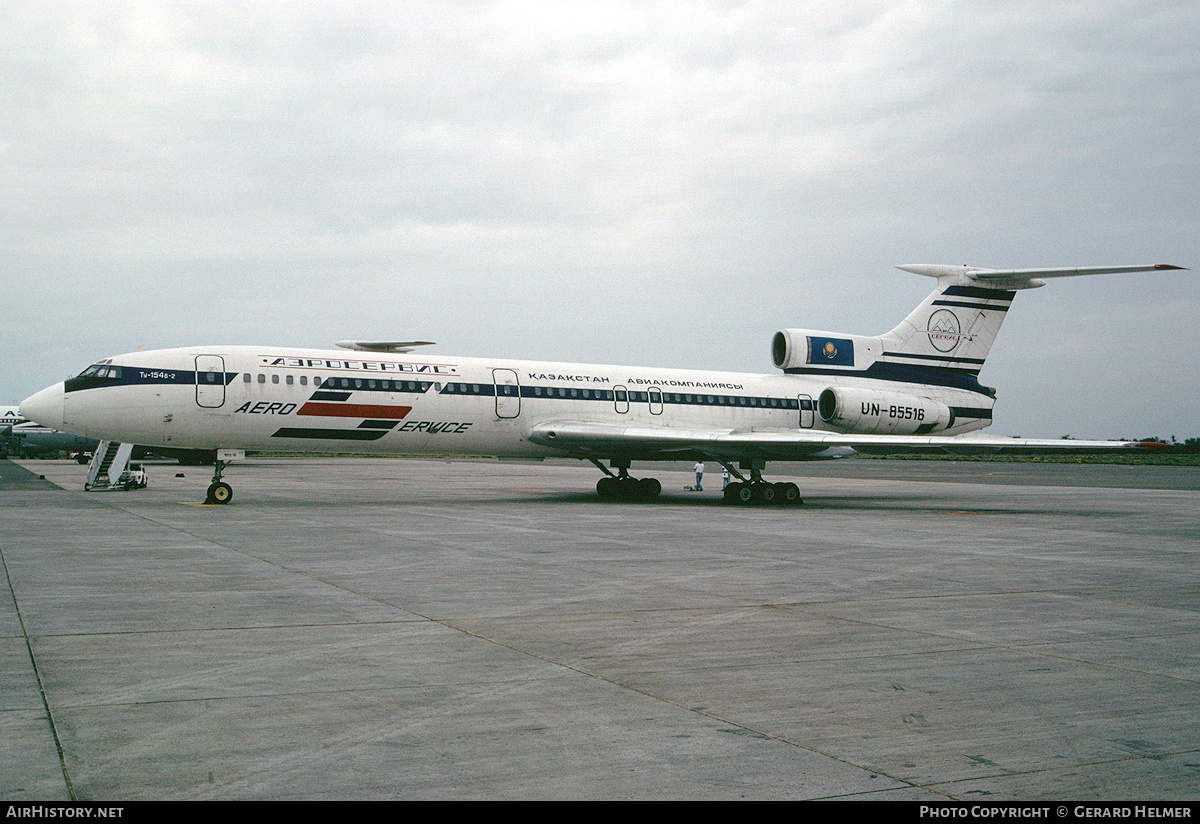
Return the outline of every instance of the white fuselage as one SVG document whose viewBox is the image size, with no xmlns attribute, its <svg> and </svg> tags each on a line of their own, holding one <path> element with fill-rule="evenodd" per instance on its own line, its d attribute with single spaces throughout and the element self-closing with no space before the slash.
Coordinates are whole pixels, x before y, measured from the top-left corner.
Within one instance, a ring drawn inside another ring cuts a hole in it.
<svg viewBox="0 0 1200 824">
<path fill-rule="evenodd" d="M 1179 268 L 1167 265 L 1002 270 L 919 264 L 900 268 L 938 279 L 935 288 L 889 332 L 872 337 L 789 327 L 774 334 L 769 347 L 778 375 L 409 354 L 421 341 L 340 341 L 349 352 L 250 346 L 196 347 L 131 353 L 97 362 L 77 376 L 26 398 L 19 410 L 27 418 L 66 432 L 162 449 L 216 450 L 208 502 L 227 503 L 234 493 L 221 478 L 223 464 L 248 450 L 589 459 L 606 474 L 596 486 L 599 496 L 648 501 L 662 492 L 658 480 L 628 476 L 631 461 L 714 459 L 740 478 L 723 490 L 729 502 L 797 502 L 800 492 L 793 482 L 766 483 L 760 474 L 768 461 L 811 460 L 863 449 L 891 451 L 930 448 L 970 451 L 1006 449 L 1107 450 L 1141 446 L 1118 442 L 956 437 L 990 425 L 996 393 L 977 379 L 1017 291 L 1042 286 L 1044 279 Z"/>
<path fill-rule="evenodd" d="M 27 399 L 22 411 L 55 428 L 102 439 L 178 448 L 497 456 L 519 458 L 564 456 L 564 450 L 530 441 L 530 429 L 547 422 L 568 421 L 622 426 L 740 431 L 812 429 L 834 431 L 815 411 L 816 398 L 828 387 L 840 385 L 906 391 L 957 409 L 975 409 L 977 414 L 946 430 L 946 434 L 978 428 L 990 421 L 991 399 L 955 388 L 918 386 L 836 375 L 777 375 L 366 352 L 233 346 L 184 348 L 131 353 L 105 360 L 76 377 Z"/>
</svg>

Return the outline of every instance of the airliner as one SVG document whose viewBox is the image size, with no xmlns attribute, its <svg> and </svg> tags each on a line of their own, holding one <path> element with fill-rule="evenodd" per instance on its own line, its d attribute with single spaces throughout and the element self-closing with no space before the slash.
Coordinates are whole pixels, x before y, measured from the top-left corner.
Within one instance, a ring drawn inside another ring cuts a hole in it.
<svg viewBox="0 0 1200 824">
<path fill-rule="evenodd" d="M 1182 269 L 1172 265 L 997 270 L 955 265 L 915 264 L 897 268 L 937 279 L 936 288 L 891 331 L 874 337 L 805 329 L 784 329 L 774 334 L 769 346 L 777 375 L 427 355 L 417 350 L 428 341 L 339 341 L 340 350 L 241 346 L 202 346 L 135 352 L 99 360 L 76 376 L 38 392 L 20 404 L 21 415 L 52 428 L 100 439 L 145 445 L 217 451 L 206 503 L 226 504 L 234 497 L 223 470 L 250 450 L 491 457 L 515 459 L 575 458 L 591 461 L 602 474 L 595 488 L 602 498 L 649 501 L 662 492 L 659 480 L 629 475 L 633 462 L 705 459 L 720 463 L 737 479 L 724 490 L 726 501 L 746 504 L 799 503 L 798 485 L 763 480 L 767 462 L 815 460 L 854 450 L 942 449 L 965 452 L 1025 449 L 1104 450 L 1138 448 L 1141 444 L 1114 441 L 1042 440 L 962 435 L 990 426 L 997 392 L 977 379 L 1017 291 L 1042 286 L 1048 278 Z"/>
<path fill-rule="evenodd" d="M 89 453 L 95 450 L 98 440 L 54 430 L 34 421 L 25 421 L 12 425 L 10 435 L 14 442 L 14 449 L 18 455 L 27 457 L 62 451 L 68 452 Z M 86 463 L 86 457 L 82 462 Z"/>
<path fill-rule="evenodd" d="M 17 409 L 7 407 L 0 410 L 0 457 L 6 457 L 9 450 L 9 442 L 12 432 L 12 427 L 19 423 L 25 422 L 25 420 L 19 413 Z"/>
</svg>

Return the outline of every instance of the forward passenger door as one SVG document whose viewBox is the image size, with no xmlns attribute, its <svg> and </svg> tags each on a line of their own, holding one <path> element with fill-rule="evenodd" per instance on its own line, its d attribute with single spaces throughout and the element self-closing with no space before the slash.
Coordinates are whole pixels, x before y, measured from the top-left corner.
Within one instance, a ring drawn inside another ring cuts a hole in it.
<svg viewBox="0 0 1200 824">
<path fill-rule="evenodd" d="M 225 374 L 223 357 L 215 355 L 198 355 L 195 359 L 195 376 L 196 402 L 198 406 L 205 408 L 220 408 L 225 403 Z"/>
</svg>

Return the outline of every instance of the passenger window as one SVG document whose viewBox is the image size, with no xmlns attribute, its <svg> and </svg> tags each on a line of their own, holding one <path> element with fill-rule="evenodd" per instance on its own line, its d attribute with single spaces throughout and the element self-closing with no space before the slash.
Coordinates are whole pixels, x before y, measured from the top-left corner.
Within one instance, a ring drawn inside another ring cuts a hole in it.
<svg viewBox="0 0 1200 824">
<path fill-rule="evenodd" d="M 301 377 L 300 375 L 300 385 L 303 386 L 307 385 L 307 376 L 302 375 Z"/>
<path fill-rule="evenodd" d="M 243 377 L 244 383 L 250 383 L 252 380 L 250 373 L 244 373 Z"/>
<path fill-rule="evenodd" d="M 278 383 L 279 385 L 279 376 L 278 374 L 274 374 L 270 377 L 272 377 L 272 383 L 277 385 Z"/>
<path fill-rule="evenodd" d="M 265 384 L 265 375 L 260 373 L 257 377 L 257 382 L 261 384 Z"/>
<path fill-rule="evenodd" d="M 291 386 L 294 382 L 294 377 L 290 374 L 286 376 L 285 380 L 287 385 Z"/>
</svg>

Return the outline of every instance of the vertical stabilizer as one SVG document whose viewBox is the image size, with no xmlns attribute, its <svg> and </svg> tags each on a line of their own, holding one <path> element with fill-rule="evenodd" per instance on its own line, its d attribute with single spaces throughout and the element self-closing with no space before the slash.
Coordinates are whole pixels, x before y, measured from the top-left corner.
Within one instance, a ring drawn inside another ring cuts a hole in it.
<svg viewBox="0 0 1200 824">
<path fill-rule="evenodd" d="M 937 288 L 897 326 L 885 334 L 871 337 L 804 329 L 786 329 L 776 333 L 771 343 L 774 364 L 789 374 L 822 375 L 835 382 L 857 378 L 966 391 L 994 399 L 995 392 L 979 383 L 978 377 L 1017 291 L 1044 286 L 1044 279 L 1099 274 L 1111 274 L 1181 269 L 1170 264 L 1149 265 L 997 270 L 955 265 L 909 264 L 897 268 L 937 279 Z"/>
<path fill-rule="evenodd" d="M 1045 279 L 1101 274 L 1118 274 L 1163 270 L 1176 270 L 1182 267 L 1164 264 L 997 270 L 965 266 L 926 264 L 899 265 L 900 270 L 937 278 L 939 286 L 900 325 L 881 337 L 884 361 L 945 369 L 974 376 L 981 369 L 1017 291 L 1044 286 Z"/>
<path fill-rule="evenodd" d="M 942 275 L 938 277 L 938 287 L 894 329 L 881 336 L 882 350 L 880 361 L 951 370 L 958 373 L 974 375 L 981 369 L 1015 296 L 1015 290 L 997 288 L 974 280 L 968 276 Z"/>
</svg>

